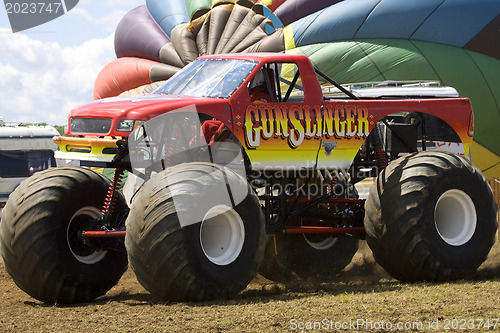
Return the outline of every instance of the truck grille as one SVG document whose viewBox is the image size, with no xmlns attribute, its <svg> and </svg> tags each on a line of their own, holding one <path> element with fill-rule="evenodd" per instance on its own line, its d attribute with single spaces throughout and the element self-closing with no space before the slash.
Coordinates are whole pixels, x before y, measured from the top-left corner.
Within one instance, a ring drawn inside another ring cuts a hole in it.
<svg viewBox="0 0 500 333">
<path fill-rule="evenodd" d="M 110 130 L 112 123 L 112 119 L 90 118 L 72 118 L 70 122 L 71 130 L 72 133 L 88 133 L 103 134 L 107 134 Z"/>
</svg>

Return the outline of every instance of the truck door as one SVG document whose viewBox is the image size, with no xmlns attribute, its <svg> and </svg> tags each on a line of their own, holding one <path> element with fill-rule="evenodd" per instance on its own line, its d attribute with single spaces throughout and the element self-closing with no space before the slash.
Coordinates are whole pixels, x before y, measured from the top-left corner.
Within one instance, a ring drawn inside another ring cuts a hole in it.
<svg viewBox="0 0 500 333">
<path fill-rule="evenodd" d="M 265 168 L 297 168 L 314 166 L 322 135 L 321 98 L 317 94 L 311 93 L 304 78 L 304 73 L 299 71 L 299 66 L 295 63 L 268 63 L 260 67 L 246 87 L 246 92 L 241 93 L 242 98 L 235 99 L 232 105 L 235 132 L 242 142 L 254 168 L 258 169 Z"/>
</svg>

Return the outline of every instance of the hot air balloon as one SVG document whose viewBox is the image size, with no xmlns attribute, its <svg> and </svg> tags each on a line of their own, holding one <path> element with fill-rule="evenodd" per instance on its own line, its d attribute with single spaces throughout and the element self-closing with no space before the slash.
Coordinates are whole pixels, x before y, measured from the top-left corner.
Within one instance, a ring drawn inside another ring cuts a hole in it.
<svg viewBox="0 0 500 333">
<path fill-rule="evenodd" d="M 94 88 L 94 99 L 114 96 L 131 89 L 151 83 L 167 79 L 177 71 L 200 55 L 219 53 L 256 52 L 280 52 L 284 50 L 284 42 L 282 25 L 278 18 L 265 6 L 248 1 L 226 2 L 215 2 L 212 7 L 211 1 L 160 1 L 148 0 L 145 6 L 138 7 L 128 13 L 117 26 L 115 37 L 115 49 L 118 59 L 107 65 L 99 75 Z"/>
</svg>

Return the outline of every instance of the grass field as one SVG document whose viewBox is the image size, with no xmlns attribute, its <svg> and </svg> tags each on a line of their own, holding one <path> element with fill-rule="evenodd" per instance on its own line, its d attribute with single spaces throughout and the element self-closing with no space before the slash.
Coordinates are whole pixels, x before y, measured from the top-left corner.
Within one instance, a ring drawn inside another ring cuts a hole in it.
<svg viewBox="0 0 500 333">
<path fill-rule="evenodd" d="M 236 299 L 197 303 L 167 303 L 157 300 L 139 285 L 130 269 L 125 274 L 116 287 L 94 302 L 69 306 L 47 305 L 32 298 L 17 288 L 0 262 L 0 332 L 178 332 L 182 331 L 203 332 L 223 332 L 338 331 L 348 332 L 369 331 L 383 332 L 398 331 L 430 332 L 461 331 L 474 332 L 495 330 L 500 332 L 500 245 L 496 243 L 486 262 L 482 265 L 474 279 L 449 283 L 428 283 L 406 284 L 390 278 L 374 261 L 364 242 L 352 262 L 341 275 L 330 281 L 306 281 L 290 285 L 275 284 L 258 276 Z"/>
</svg>

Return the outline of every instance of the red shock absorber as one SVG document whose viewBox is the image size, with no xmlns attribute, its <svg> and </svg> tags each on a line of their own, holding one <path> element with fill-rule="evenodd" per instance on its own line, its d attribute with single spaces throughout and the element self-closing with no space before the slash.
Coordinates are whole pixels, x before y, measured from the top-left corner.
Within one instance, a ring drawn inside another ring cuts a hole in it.
<svg viewBox="0 0 500 333">
<path fill-rule="evenodd" d="M 387 156 L 382 146 L 378 146 L 380 147 L 374 147 L 374 152 L 377 163 L 379 170 L 383 170 L 388 164 Z"/>
<path fill-rule="evenodd" d="M 379 171 L 383 170 L 388 164 L 387 156 L 385 152 L 384 148 L 380 134 L 379 127 L 377 124 L 370 135 L 371 140 L 373 148 L 374 148 L 374 153 L 377 164 Z"/>
<path fill-rule="evenodd" d="M 117 193 L 122 180 L 123 179 L 125 170 L 121 168 L 117 168 L 114 172 L 113 180 L 110 183 L 108 190 L 103 207 L 101 213 L 104 219 L 108 215 L 112 214 L 117 200 Z"/>
<path fill-rule="evenodd" d="M 326 194 L 328 194 L 328 195 L 335 191 L 335 187 L 337 183 L 336 179 L 332 179 L 330 183 L 327 187 Z"/>
</svg>

